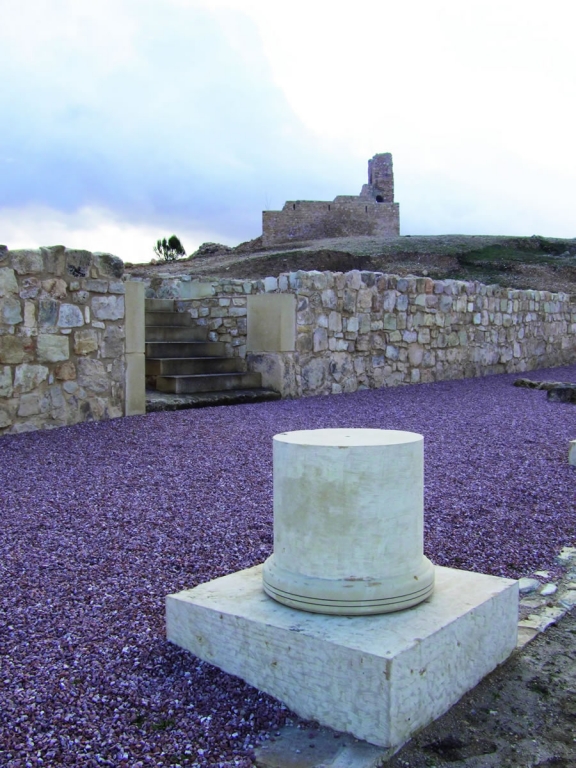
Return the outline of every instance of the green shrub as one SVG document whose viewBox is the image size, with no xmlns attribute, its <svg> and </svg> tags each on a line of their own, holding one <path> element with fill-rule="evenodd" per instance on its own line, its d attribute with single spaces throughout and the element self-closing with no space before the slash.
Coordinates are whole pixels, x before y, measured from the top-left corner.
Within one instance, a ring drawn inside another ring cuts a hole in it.
<svg viewBox="0 0 576 768">
<path fill-rule="evenodd" d="M 185 256 L 186 255 L 185 250 L 177 236 L 173 235 L 167 239 L 158 240 L 153 250 L 162 261 L 174 261 Z"/>
</svg>

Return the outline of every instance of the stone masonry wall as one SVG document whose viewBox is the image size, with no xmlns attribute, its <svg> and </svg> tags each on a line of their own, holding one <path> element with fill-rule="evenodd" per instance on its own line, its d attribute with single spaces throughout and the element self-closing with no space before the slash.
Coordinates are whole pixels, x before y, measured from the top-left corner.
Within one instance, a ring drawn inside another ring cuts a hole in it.
<svg viewBox="0 0 576 768">
<path fill-rule="evenodd" d="M 311 201 L 287 201 L 281 211 L 263 211 L 263 243 L 265 247 L 315 239 L 355 236 L 399 236 L 399 205 L 395 203 L 376 202 L 366 198 L 340 196 L 330 203 Z"/>
<path fill-rule="evenodd" d="M 10 250 L 0 245 L 0 434 L 63 426 L 83 421 L 116 417 L 124 414 L 125 318 L 123 262 L 112 255 L 66 249 L 62 246 L 32 250 Z"/>
<path fill-rule="evenodd" d="M 576 307 L 568 295 L 526 290 L 515 290 L 472 282 L 411 277 L 405 278 L 377 273 L 353 271 L 347 274 L 329 273 L 295 273 L 289 276 L 290 289 L 297 294 L 296 395 L 347 392 L 361 389 L 522 371 L 574 362 L 576 358 Z"/>
<path fill-rule="evenodd" d="M 158 282 L 153 293 L 158 297 L 197 293 L 197 299 L 178 301 L 178 306 L 208 325 L 213 338 L 229 337 L 234 354 L 246 358 L 248 369 L 262 371 L 265 382 L 280 389 L 284 395 L 293 397 L 354 391 L 359 389 L 524 371 L 571 363 L 576 360 L 576 306 L 567 294 L 487 286 L 480 283 L 413 277 L 402 278 L 379 273 L 354 271 L 347 273 L 297 272 L 257 281 L 223 281 L 180 283 L 175 278 Z M 296 298 L 296 348 L 289 352 L 254 354 L 246 351 L 246 312 L 251 294 L 293 293 Z"/>
</svg>

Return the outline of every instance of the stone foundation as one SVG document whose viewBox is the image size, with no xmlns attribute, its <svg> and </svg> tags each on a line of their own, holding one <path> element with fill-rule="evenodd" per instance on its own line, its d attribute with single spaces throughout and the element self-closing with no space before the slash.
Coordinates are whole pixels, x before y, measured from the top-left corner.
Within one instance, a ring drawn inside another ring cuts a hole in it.
<svg viewBox="0 0 576 768">
<path fill-rule="evenodd" d="M 429 600 L 405 611 L 377 616 L 340 617 L 306 613 L 281 605 L 267 596 L 262 589 L 262 566 L 257 566 L 167 597 L 167 636 L 170 641 L 281 700 L 298 715 L 395 751 L 415 733 L 449 709 L 459 698 L 508 657 L 517 644 L 518 582 L 496 577 L 437 567 L 435 592 Z"/>
</svg>

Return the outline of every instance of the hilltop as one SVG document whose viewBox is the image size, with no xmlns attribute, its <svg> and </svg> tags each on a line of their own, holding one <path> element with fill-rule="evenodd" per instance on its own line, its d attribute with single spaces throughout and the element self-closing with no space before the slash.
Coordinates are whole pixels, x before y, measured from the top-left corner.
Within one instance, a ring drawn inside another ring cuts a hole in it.
<svg viewBox="0 0 576 768">
<path fill-rule="evenodd" d="M 532 289 L 576 293 L 576 240 L 542 237 L 443 235 L 439 236 L 351 237 L 309 241 L 273 249 L 263 250 L 260 237 L 234 248 L 207 242 L 191 257 L 174 262 L 162 262 L 158 264 L 126 265 L 126 272 L 135 277 L 153 277 L 160 273 L 185 274 L 206 279 L 223 277 L 257 279 L 297 270 L 326 270 L 343 272 L 354 269 L 376 271 L 404 276 L 409 274 L 444 279 L 472 280 L 521 289 Z"/>
</svg>

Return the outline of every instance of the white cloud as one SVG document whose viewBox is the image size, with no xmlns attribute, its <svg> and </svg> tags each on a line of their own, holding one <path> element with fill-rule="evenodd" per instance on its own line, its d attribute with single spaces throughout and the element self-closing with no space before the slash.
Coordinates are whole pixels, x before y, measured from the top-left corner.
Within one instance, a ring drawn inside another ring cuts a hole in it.
<svg viewBox="0 0 576 768">
<path fill-rule="evenodd" d="M 165 232 L 167 223 L 178 233 L 212 232 L 211 239 L 232 243 L 259 235 L 262 208 L 280 208 L 286 199 L 331 199 L 338 194 L 356 194 L 365 180 L 366 158 L 383 151 L 393 152 L 402 229 L 409 233 L 448 231 L 572 234 L 576 159 L 573 150 L 571 100 L 576 85 L 572 37 L 574 14 L 570 2 L 552 0 L 545 6 L 532 0 L 404 0 L 359 0 L 350 6 L 319 0 L 293 0 L 288 4 L 257 0 L 73 0 L 3 0 L 0 33 L 0 98 L 4 116 L 0 149 L 0 212 L 46 208 L 66 218 L 72 231 L 88 209 L 110 217 L 111 231 Z M 37 242 L 35 217 L 27 217 L 30 238 Z"/>
<path fill-rule="evenodd" d="M 50 208 L 33 206 L 13 210 L 0 208 L 0 242 L 11 249 L 30 248 L 60 244 L 67 247 L 112 253 L 126 262 L 145 263 L 154 258 L 153 247 L 158 239 L 176 233 L 189 255 L 203 242 L 217 240 L 218 236 L 215 232 L 179 228 L 175 231 L 169 227 L 130 223 L 119 220 L 112 211 L 87 207 L 73 213 L 64 213 Z"/>
</svg>

